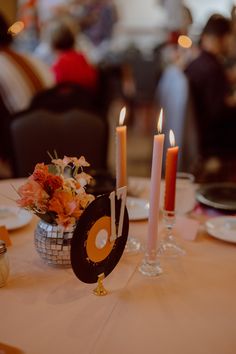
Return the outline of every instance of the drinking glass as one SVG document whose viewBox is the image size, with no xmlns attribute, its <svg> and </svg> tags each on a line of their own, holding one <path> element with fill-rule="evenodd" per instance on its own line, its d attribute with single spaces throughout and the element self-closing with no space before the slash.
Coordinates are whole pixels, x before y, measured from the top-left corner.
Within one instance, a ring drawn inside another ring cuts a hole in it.
<svg viewBox="0 0 236 354">
<path fill-rule="evenodd" d="M 181 215 L 185 214 L 189 212 L 194 209 L 195 203 L 195 192 L 194 177 L 192 174 L 184 172 L 178 172 L 176 176 L 176 193 L 175 206 L 175 210 L 177 215 Z"/>
</svg>

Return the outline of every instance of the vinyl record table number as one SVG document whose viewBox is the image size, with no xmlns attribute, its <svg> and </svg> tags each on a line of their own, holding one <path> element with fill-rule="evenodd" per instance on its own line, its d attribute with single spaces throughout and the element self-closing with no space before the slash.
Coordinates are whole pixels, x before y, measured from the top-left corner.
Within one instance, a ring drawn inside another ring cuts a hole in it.
<svg viewBox="0 0 236 354">
<path fill-rule="evenodd" d="M 122 187 L 108 194 L 97 197 L 84 211 L 79 220 L 74 233 L 71 245 L 71 260 L 72 268 L 76 276 L 82 281 L 86 283 L 94 283 L 98 282 L 98 286 L 95 290 L 96 295 L 105 295 L 106 292 L 102 284 L 102 279 L 111 273 L 119 261 L 123 253 L 127 241 L 129 226 L 129 221 L 126 203 L 127 187 Z"/>
</svg>

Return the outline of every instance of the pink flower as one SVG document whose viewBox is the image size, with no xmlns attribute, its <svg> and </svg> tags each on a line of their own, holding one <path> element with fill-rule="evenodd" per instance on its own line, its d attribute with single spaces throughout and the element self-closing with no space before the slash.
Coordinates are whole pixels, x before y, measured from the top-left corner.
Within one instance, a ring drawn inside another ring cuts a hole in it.
<svg viewBox="0 0 236 354">
<path fill-rule="evenodd" d="M 83 190 L 81 187 L 79 196 L 80 200 L 80 205 L 82 209 L 84 209 L 95 199 L 93 195 L 89 194 L 86 193 L 84 189 Z"/>
<path fill-rule="evenodd" d="M 29 177 L 27 182 L 18 189 L 18 193 L 21 199 L 17 200 L 17 204 L 22 207 L 32 209 L 40 212 L 44 212 L 47 210 L 47 206 L 49 198 L 49 196 L 39 183 L 35 181 L 32 177 Z"/>
<path fill-rule="evenodd" d="M 71 162 L 74 166 L 79 167 L 86 167 L 91 165 L 85 160 L 84 156 L 81 156 L 79 159 L 75 157 L 70 157 L 64 156 L 63 161 L 66 165 L 70 164 Z"/>
<path fill-rule="evenodd" d="M 92 178 L 90 175 L 84 172 L 82 172 L 78 174 L 77 173 L 76 177 L 75 177 L 81 187 L 83 187 L 88 184 L 89 184 Z"/>
<path fill-rule="evenodd" d="M 52 162 L 54 165 L 60 168 L 60 173 L 63 174 L 65 168 L 68 164 L 63 160 L 65 159 L 53 159 Z"/>
</svg>

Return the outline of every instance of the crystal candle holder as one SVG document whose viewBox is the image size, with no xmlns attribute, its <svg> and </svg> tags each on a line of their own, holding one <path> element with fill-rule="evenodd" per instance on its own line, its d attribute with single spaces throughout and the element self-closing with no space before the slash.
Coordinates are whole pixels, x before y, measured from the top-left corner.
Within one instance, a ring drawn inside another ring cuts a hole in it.
<svg viewBox="0 0 236 354">
<path fill-rule="evenodd" d="M 175 223 L 176 218 L 175 217 L 175 211 L 171 211 L 163 210 L 163 220 L 165 227 L 165 234 L 163 238 L 162 238 L 160 242 L 160 246 L 158 250 L 158 255 L 161 256 L 170 256 L 172 257 L 185 255 L 185 251 L 177 242 L 173 234 L 173 230 Z"/>
<path fill-rule="evenodd" d="M 141 248 L 141 244 L 139 240 L 136 238 L 132 236 L 128 236 L 127 242 L 125 248 L 125 253 L 132 254 L 140 252 Z"/>
<path fill-rule="evenodd" d="M 139 265 L 139 270 L 144 276 L 148 276 L 152 277 L 157 276 L 163 273 L 160 263 L 157 250 L 153 250 L 150 252 L 146 252 L 145 256 L 144 257 L 140 266 Z"/>
</svg>

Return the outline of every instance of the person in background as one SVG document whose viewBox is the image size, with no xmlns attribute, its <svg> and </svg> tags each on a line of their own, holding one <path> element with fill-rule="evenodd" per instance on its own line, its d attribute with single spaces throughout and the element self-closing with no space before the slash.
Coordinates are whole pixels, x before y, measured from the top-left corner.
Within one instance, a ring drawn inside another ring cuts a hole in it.
<svg viewBox="0 0 236 354">
<path fill-rule="evenodd" d="M 75 45 L 75 34 L 71 27 L 66 23 L 62 21 L 58 20 L 54 27 L 51 31 L 51 37 L 50 41 L 52 49 L 55 51 L 56 57 L 55 61 L 52 66 L 52 69 L 54 73 L 56 82 L 58 83 L 65 82 L 69 82 L 78 84 L 86 88 L 95 90 L 97 85 L 98 75 L 96 68 L 90 64 L 82 53 L 74 49 Z"/>
<path fill-rule="evenodd" d="M 66 21 L 70 27 L 74 27 L 73 31 L 76 37 L 75 42 L 75 50 L 82 51 L 87 60 L 92 64 L 96 66 L 100 63 L 103 57 L 96 47 L 79 29 L 79 24 L 76 18 L 66 11 L 63 15 L 60 15 L 60 21 Z M 51 34 L 51 30 L 54 30 L 55 25 L 58 21 L 58 16 L 51 15 L 53 16 L 48 19 L 43 23 L 40 24 L 40 39 L 38 44 L 33 53 L 33 55 L 45 62 L 47 65 L 51 66 L 55 60 L 55 51 L 53 51 L 50 42 Z"/>
<path fill-rule="evenodd" d="M 14 41 L 14 48 L 19 52 L 27 52 L 31 53 L 38 44 L 39 25 L 38 16 L 38 0 L 21 0 L 17 2 L 17 20 L 22 22 L 24 25 L 24 31 L 21 31 L 16 37 Z"/>
<path fill-rule="evenodd" d="M 230 57 L 228 58 L 227 58 L 224 64 L 226 76 L 229 83 L 229 87 L 228 94 L 229 99 L 227 100 L 233 100 L 233 105 L 236 94 L 236 58 L 234 57 Z"/>
<path fill-rule="evenodd" d="M 112 39 L 113 30 L 114 26 L 118 20 L 117 10 L 114 3 L 110 0 L 91 0 L 84 3 L 84 15 L 80 22 L 82 30 L 88 37 L 94 45 L 101 45 L 105 41 Z"/>
<path fill-rule="evenodd" d="M 214 156 L 225 156 L 234 155 L 236 151 L 235 137 L 236 123 L 236 100 L 229 96 L 229 85 L 226 76 L 223 63 L 224 59 L 228 54 L 230 49 L 232 36 L 230 20 L 218 14 L 214 14 L 210 18 L 203 29 L 200 41 L 201 52 L 199 56 L 189 64 L 185 71 L 188 78 L 195 111 L 196 120 L 198 127 L 200 142 L 201 153 L 203 157 Z"/>
<path fill-rule="evenodd" d="M 9 27 L 3 15 L 0 13 L 0 95 L 3 102 L 10 114 L 14 114 L 27 108 L 35 94 L 44 89 L 53 86 L 55 81 L 49 67 L 48 67 L 42 62 L 36 59 L 32 55 L 26 54 L 20 54 L 11 49 L 11 45 L 13 38 L 11 34 L 8 30 Z"/>
<path fill-rule="evenodd" d="M 231 15 L 232 31 L 232 45 L 230 49 L 230 54 L 228 55 L 232 58 L 236 58 L 236 5 L 233 5 L 231 11 Z"/>
</svg>

